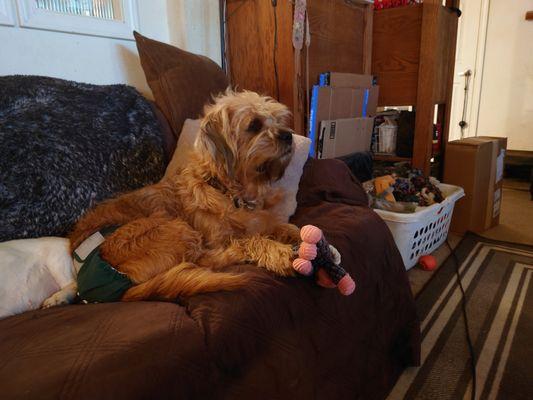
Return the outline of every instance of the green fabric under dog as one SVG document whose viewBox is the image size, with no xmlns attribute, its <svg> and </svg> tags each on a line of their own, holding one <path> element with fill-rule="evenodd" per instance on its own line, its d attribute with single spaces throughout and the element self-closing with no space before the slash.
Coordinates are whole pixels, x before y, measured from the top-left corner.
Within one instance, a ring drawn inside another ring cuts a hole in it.
<svg viewBox="0 0 533 400">
<path fill-rule="evenodd" d="M 101 257 L 100 252 L 101 244 L 89 253 L 85 260 L 80 259 L 76 253 L 73 253 L 73 257 L 82 264 L 77 276 L 78 294 L 81 300 L 91 303 L 98 303 L 119 301 L 127 290 L 133 286 L 133 282 L 124 274 L 117 270 Z M 115 227 L 100 231 L 103 236 L 107 236 L 118 228 Z"/>
</svg>

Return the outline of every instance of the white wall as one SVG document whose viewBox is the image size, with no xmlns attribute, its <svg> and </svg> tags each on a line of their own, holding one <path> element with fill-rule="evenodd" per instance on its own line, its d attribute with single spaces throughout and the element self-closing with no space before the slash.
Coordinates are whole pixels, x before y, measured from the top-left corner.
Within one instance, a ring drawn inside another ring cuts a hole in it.
<svg viewBox="0 0 533 400">
<path fill-rule="evenodd" d="M 533 10 L 533 0 L 491 0 L 490 5 L 481 94 L 477 135 L 508 136 L 508 149 L 533 151 L 533 21 L 528 21 L 524 19 L 526 11 Z"/>
<path fill-rule="evenodd" d="M 169 27 L 170 43 L 179 47 L 195 53 L 207 55 L 221 65 L 221 45 L 220 41 L 219 0 L 168 0 L 167 11 L 168 15 L 174 16 L 168 20 Z"/>
<path fill-rule="evenodd" d="M 101 84 L 126 83 L 134 86 L 147 97 L 152 97 L 143 74 L 134 41 L 22 28 L 18 27 L 0 26 L 0 75 L 19 74 L 45 75 L 83 82 Z M 179 46 L 186 50 L 205 55 L 220 63 L 219 9 L 217 0 L 138 0 L 139 14 L 139 31 L 148 37 Z"/>
</svg>

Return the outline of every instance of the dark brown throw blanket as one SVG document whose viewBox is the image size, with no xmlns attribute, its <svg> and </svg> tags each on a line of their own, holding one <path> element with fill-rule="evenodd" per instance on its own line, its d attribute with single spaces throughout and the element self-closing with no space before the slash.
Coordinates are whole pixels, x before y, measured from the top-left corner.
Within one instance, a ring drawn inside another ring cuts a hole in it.
<svg viewBox="0 0 533 400">
<path fill-rule="evenodd" d="M 208 399 L 383 399 L 402 368 L 417 363 L 419 355 L 419 327 L 412 297 L 401 258 L 386 225 L 366 204 L 366 196 L 343 162 L 331 160 L 311 161 L 306 165 L 300 188 L 299 207 L 292 221 L 300 226 L 311 223 L 322 228 L 327 238 L 342 253 L 343 265 L 356 281 L 357 287 L 353 296 L 343 297 L 335 290 L 323 289 L 304 277 L 283 279 L 258 270 L 264 279 L 245 291 L 196 296 L 177 304 L 152 302 L 76 305 L 31 312 L 0 321 L 0 391 L 2 399 Z"/>
</svg>

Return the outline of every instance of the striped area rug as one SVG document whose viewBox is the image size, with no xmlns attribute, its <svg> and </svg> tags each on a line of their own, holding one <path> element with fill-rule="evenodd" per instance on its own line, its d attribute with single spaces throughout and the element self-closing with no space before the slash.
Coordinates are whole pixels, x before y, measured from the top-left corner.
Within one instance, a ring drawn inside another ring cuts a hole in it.
<svg viewBox="0 0 533 400">
<path fill-rule="evenodd" d="M 466 292 L 468 321 L 476 359 L 476 398 L 509 400 L 520 399 L 533 399 L 533 247 L 491 240 L 469 233 L 455 249 L 459 260 L 461 279 Z M 470 399 L 473 385 L 472 372 L 461 305 L 462 294 L 456 280 L 454 259 L 450 256 L 416 299 L 421 323 L 422 336 L 421 367 L 410 368 L 404 372 L 389 395 L 388 400 L 411 399 Z"/>
</svg>

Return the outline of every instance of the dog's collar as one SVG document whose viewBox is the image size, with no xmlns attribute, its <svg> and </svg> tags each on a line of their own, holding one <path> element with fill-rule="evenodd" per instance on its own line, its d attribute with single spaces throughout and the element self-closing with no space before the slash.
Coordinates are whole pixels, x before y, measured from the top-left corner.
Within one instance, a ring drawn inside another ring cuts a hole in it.
<svg viewBox="0 0 533 400">
<path fill-rule="evenodd" d="M 255 201 L 246 200 L 241 197 L 232 195 L 229 191 L 227 187 L 217 178 L 212 176 L 206 181 L 209 185 L 223 194 L 227 195 L 232 201 L 236 209 L 237 208 L 245 208 L 249 210 L 254 210 L 257 206 L 257 202 Z"/>
</svg>

